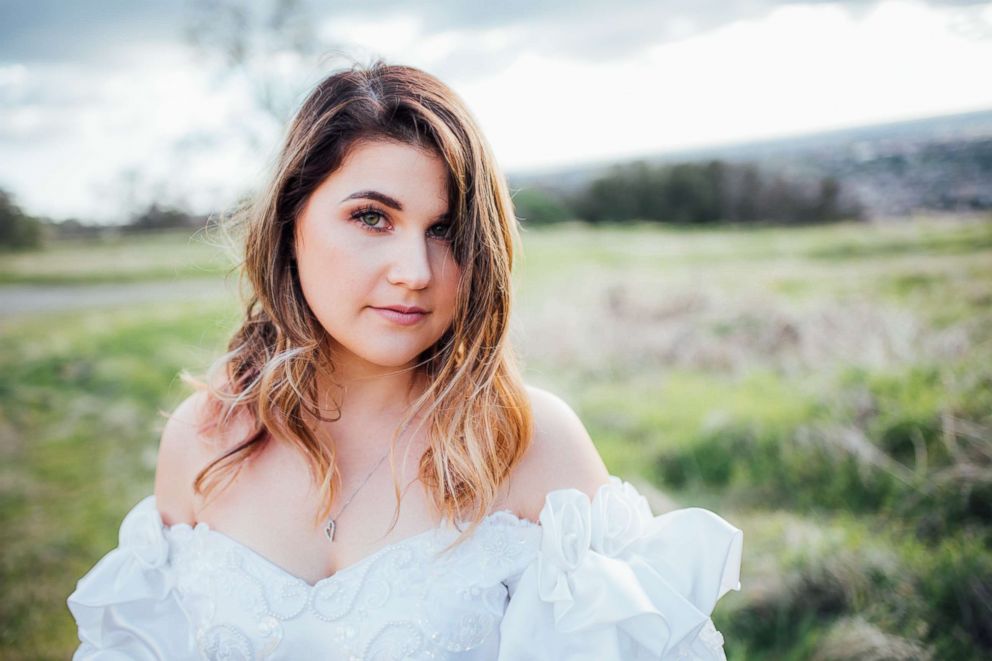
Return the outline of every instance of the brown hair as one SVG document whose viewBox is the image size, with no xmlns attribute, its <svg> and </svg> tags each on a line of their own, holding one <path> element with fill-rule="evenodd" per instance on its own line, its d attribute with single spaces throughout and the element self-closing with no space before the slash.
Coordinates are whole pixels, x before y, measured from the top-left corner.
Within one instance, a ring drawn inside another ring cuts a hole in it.
<svg viewBox="0 0 992 661">
<path fill-rule="evenodd" d="M 529 401 L 508 339 L 514 245 L 520 238 L 507 187 L 490 148 L 464 103 L 444 83 L 419 69 L 376 62 L 367 67 L 357 66 L 330 75 L 317 85 L 292 119 L 267 189 L 233 216 L 243 232 L 244 257 L 239 270 L 249 293 L 244 296 L 245 313 L 224 354 L 212 365 L 204 382 L 183 373 L 183 380 L 209 393 L 203 432 L 221 429 L 239 413 L 247 413 L 253 428 L 247 437 L 199 472 L 193 485 L 196 493 L 206 495 L 273 437 L 290 442 L 302 450 L 320 487 L 323 505 L 316 521 L 326 520 L 339 479 L 332 443 L 320 443 L 307 420 L 325 420 L 317 404 L 317 373 L 320 365 L 334 366 L 323 339 L 325 332 L 304 299 L 292 255 L 295 222 L 314 189 L 339 167 L 358 140 L 389 139 L 432 150 L 447 164 L 453 254 L 462 270 L 452 324 L 443 336 L 417 358 L 417 369 L 425 372 L 429 386 L 403 417 L 403 426 L 426 404 L 429 446 L 420 461 L 419 474 L 436 508 L 447 520 L 471 522 L 470 533 L 493 506 L 500 486 L 528 445 L 533 425 Z"/>
</svg>

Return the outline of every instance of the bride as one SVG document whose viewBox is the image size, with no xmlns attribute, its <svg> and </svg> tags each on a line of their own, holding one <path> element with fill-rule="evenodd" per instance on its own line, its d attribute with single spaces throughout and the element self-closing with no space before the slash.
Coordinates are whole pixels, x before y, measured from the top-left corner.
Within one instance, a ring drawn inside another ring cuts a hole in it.
<svg viewBox="0 0 992 661">
<path fill-rule="evenodd" d="M 724 658 L 722 639 L 709 618 L 717 599 L 739 586 L 742 532 L 711 511 L 692 507 L 655 516 L 633 486 L 609 475 L 584 426 L 566 403 L 550 392 L 523 384 L 508 338 L 512 264 L 519 237 L 508 189 L 484 137 L 464 104 L 444 83 L 417 69 L 380 63 L 333 73 L 314 88 L 290 124 L 269 185 L 243 213 L 244 275 L 249 286 L 242 323 L 203 382 L 187 377 L 197 390 L 173 412 L 162 434 L 153 494 L 136 503 L 121 524 L 119 543 L 82 578 L 68 601 L 81 641 L 74 659 L 613 659 Z"/>
</svg>

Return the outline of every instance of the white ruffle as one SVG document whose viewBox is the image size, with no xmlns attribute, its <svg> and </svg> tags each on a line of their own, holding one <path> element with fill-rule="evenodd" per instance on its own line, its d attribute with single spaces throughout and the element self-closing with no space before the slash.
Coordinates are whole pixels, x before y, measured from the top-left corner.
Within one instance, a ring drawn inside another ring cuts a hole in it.
<svg viewBox="0 0 992 661">
<path fill-rule="evenodd" d="M 97 659 L 147 660 L 160 659 L 180 660 L 196 658 L 188 616 L 177 595 L 170 563 L 170 546 L 153 496 L 148 496 L 136 505 L 125 517 L 120 527 L 118 547 L 106 554 L 78 583 L 75 591 L 68 597 L 67 604 L 77 623 L 81 644 L 74 654 L 74 661 Z"/>
<path fill-rule="evenodd" d="M 549 492 L 540 515 L 542 534 L 539 555 L 515 581 L 510 581 L 510 600 L 501 625 L 500 660 L 549 659 L 595 659 L 599 661 L 678 658 L 723 659 L 722 639 L 709 618 L 717 600 L 732 589 L 738 591 L 743 532 L 709 510 L 689 507 L 654 517 L 645 499 L 629 484 L 613 476 L 591 499 L 575 488 Z"/>
</svg>

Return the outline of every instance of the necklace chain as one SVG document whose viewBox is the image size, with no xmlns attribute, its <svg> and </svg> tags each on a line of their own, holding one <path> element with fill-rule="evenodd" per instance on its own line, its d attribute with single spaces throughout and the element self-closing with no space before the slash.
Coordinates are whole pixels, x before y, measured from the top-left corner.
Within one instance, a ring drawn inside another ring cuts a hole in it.
<svg viewBox="0 0 992 661">
<path fill-rule="evenodd" d="M 376 463 L 361 483 L 352 493 L 350 497 L 346 500 L 337 514 L 336 517 L 340 517 L 350 503 L 358 493 L 367 483 L 371 477 L 379 468 L 389 454 L 389 447 L 386 451 Z M 328 518 L 324 531 L 329 542 L 333 542 L 336 526 L 335 515 Z M 408 422 L 401 428 L 400 435 L 404 432 L 408 424 Z"/>
</svg>

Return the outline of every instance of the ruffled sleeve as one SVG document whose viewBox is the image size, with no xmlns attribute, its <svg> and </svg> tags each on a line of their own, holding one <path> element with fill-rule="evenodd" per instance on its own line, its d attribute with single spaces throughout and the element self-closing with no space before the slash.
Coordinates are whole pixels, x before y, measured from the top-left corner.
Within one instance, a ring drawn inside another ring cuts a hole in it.
<svg viewBox="0 0 992 661">
<path fill-rule="evenodd" d="M 743 532 L 709 510 L 689 507 L 654 517 L 644 497 L 632 486 L 613 476 L 591 499 L 575 488 L 549 492 L 539 518 L 542 531 L 539 552 L 522 573 L 507 581 L 510 597 L 501 625 L 500 661 L 520 661 L 532 659 L 594 659 L 604 661 L 639 659 L 725 659 L 722 637 L 709 618 L 718 599 L 732 589 L 739 590 Z"/>
<path fill-rule="evenodd" d="M 153 496 L 148 496 L 134 507 L 125 517 L 120 527 L 118 547 L 106 554 L 78 583 L 75 591 L 68 597 L 67 605 L 76 621 L 81 644 L 73 656 L 74 661 L 97 659 L 144 660 L 161 659 L 180 660 L 196 658 L 189 619 L 174 588 L 174 578 L 170 561 L 170 544 Z"/>
</svg>

